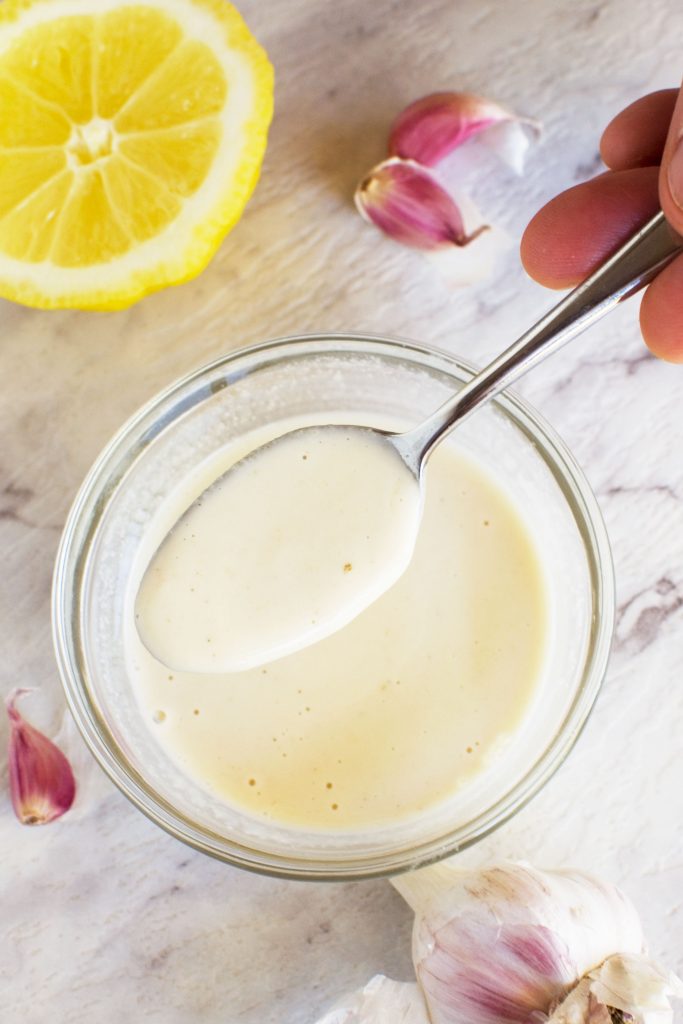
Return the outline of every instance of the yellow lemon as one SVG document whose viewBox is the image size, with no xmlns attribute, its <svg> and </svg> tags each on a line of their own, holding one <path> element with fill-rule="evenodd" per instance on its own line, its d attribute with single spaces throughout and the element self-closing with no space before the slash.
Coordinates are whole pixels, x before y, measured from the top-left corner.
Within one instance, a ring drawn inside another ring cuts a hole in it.
<svg viewBox="0 0 683 1024">
<path fill-rule="evenodd" d="M 0 5 L 0 295 L 39 308 L 117 309 L 125 307 L 153 290 L 189 279 L 201 271 L 239 217 L 257 181 L 272 113 L 273 73 L 267 57 L 234 8 L 222 0 L 7 0 Z"/>
</svg>

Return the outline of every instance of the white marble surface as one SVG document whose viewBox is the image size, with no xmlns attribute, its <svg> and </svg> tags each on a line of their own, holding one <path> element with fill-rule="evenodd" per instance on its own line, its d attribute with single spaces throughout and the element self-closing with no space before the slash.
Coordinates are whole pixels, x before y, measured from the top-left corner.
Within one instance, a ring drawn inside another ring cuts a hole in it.
<svg viewBox="0 0 683 1024">
<path fill-rule="evenodd" d="M 242 1 L 243 11 L 273 57 L 277 75 L 277 112 L 262 180 L 244 219 L 200 279 L 116 314 L 40 313 L 1 303 L 2 575 L 3 689 L 19 684 L 41 688 L 26 709 L 47 729 L 58 729 L 63 706 L 50 641 L 49 592 L 53 556 L 70 501 L 87 468 L 112 431 L 143 401 L 178 375 L 237 345 L 291 332 L 344 328 L 409 335 L 482 362 L 544 307 L 550 299 L 521 272 L 514 244 L 493 280 L 452 295 L 424 259 L 390 244 L 359 221 L 349 202 L 355 180 L 381 155 L 389 120 L 405 102 L 437 88 L 464 87 L 491 95 L 545 122 L 545 135 L 521 181 L 483 159 L 475 196 L 516 237 L 531 213 L 551 194 L 598 171 L 597 140 L 601 126 L 620 106 L 647 90 L 675 83 L 681 75 L 683 21 L 673 0 L 430 0 Z M 43 829 L 22 829 L 11 815 L 5 775 L 0 778 L 0 1018 L 4 1024 L 155 1022 L 166 1024 L 306 1024 L 346 989 L 362 984 L 376 971 L 408 978 L 410 913 L 386 881 L 340 885 L 290 883 L 252 876 L 202 857 L 155 829 L 97 771 L 84 772 L 90 757 L 73 735 L 68 742 L 88 780 L 78 806 L 62 822 Z M 618 583 L 619 614 L 614 655 L 598 705 L 576 749 L 551 783 L 516 819 L 462 857 L 469 864 L 500 856 L 528 857 L 545 866 L 576 865 L 599 872 L 626 888 L 643 914 L 653 953 L 673 967 L 683 968 L 683 867 L 680 735 L 683 728 L 683 370 L 650 359 L 638 337 L 634 301 L 525 381 L 521 389 L 549 417 L 576 453 L 599 497 L 611 533 Z"/>
</svg>

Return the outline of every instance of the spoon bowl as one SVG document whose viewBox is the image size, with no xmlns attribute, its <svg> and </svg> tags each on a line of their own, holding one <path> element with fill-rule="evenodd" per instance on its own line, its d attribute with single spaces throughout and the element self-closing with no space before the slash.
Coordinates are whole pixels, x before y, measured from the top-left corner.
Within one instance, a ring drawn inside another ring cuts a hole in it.
<svg viewBox="0 0 683 1024">
<path fill-rule="evenodd" d="M 190 505 L 155 552 L 143 576 L 136 600 L 136 624 L 140 638 L 151 654 L 171 669 L 206 673 L 237 672 L 265 664 L 314 643 L 345 626 L 398 580 L 411 561 L 422 510 L 422 490 L 393 445 L 393 436 L 369 428 L 337 425 L 293 430 L 260 447 L 228 469 Z"/>
</svg>

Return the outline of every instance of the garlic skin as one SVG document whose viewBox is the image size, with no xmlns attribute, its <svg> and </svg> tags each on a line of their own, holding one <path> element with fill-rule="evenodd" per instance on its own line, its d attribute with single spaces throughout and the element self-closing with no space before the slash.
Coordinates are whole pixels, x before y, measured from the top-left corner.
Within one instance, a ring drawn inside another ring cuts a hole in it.
<svg viewBox="0 0 683 1024">
<path fill-rule="evenodd" d="M 673 1012 L 668 996 L 683 998 L 683 982 L 672 972 L 668 971 L 646 957 L 629 954 L 619 954 L 608 958 L 600 967 L 589 972 L 590 988 L 593 997 L 604 1005 L 615 1008 L 632 1017 L 640 1024 L 670 1024 L 673 1019 Z"/>
<path fill-rule="evenodd" d="M 430 1024 L 423 996 L 415 983 L 396 982 L 382 975 L 375 975 L 363 988 L 339 1001 L 337 1005 L 320 1018 L 317 1024 Z"/>
<path fill-rule="evenodd" d="M 399 114 L 391 127 L 388 147 L 389 155 L 413 160 L 427 167 L 433 167 L 470 139 L 491 129 L 497 131 L 485 140 L 519 174 L 523 167 L 524 155 L 529 145 L 529 133 L 538 134 L 541 126 L 536 121 L 519 117 L 497 103 L 474 94 L 458 92 L 438 92 L 423 97 L 412 103 Z"/>
<path fill-rule="evenodd" d="M 426 998 L 431 1024 L 527 1024 L 557 1005 L 586 973 L 615 953 L 641 953 L 644 944 L 637 911 L 617 888 L 578 872 L 545 872 L 525 864 L 504 864 L 481 871 L 462 871 L 446 863 L 392 880 L 414 911 L 413 956 L 417 977 Z"/>
<path fill-rule="evenodd" d="M 23 825 L 38 825 L 48 823 L 62 816 L 72 806 L 76 792 L 76 784 L 69 761 L 56 745 L 38 730 L 23 719 L 16 707 L 17 700 L 31 691 L 24 689 L 14 689 L 7 698 L 5 703 L 10 725 L 8 758 L 10 795 L 15 814 Z"/>
<path fill-rule="evenodd" d="M 391 158 L 373 168 L 358 185 L 354 198 L 361 216 L 397 242 L 427 251 L 455 246 L 460 247 L 466 246 L 488 228 L 484 224 L 468 235 L 466 231 L 463 216 L 455 201 L 427 170 L 414 161 Z"/>
<path fill-rule="evenodd" d="M 424 257 L 433 265 L 446 289 L 456 289 L 473 284 L 492 276 L 505 254 L 515 249 L 514 242 L 504 229 L 495 224 L 489 224 L 484 231 L 478 232 L 476 238 L 471 245 L 443 247 L 423 253 Z M 451 194 L 464 220 L 466 227 L 483 224 L 482 215 L 470 197 L 461 189 L 452 189 Z"/>
<path fill-rule="evenodd" d="M 622 1017 L 637 1024 L 673 1024 L 673 1011 L 668 997 L 683 997 L 683 983 L 672 972 L 668 972 L 643 955 L 627 954 L 615 954 L 587 974 L 548 1018 L 548 1024 L 613 1024 L 613 1010 L 619 1011 Z"/>
</svg>

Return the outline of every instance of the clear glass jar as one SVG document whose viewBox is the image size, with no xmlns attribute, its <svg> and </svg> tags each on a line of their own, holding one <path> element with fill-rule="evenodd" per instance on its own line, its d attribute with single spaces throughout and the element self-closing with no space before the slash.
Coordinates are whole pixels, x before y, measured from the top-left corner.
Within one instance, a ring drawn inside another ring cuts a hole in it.
<svg viewBox="0 0 683 1024">
<path fill-rule="evenodd" d="M 494 770 L 418 820 L 360 832 L 312 832 L 258 819 L 217 800 L 173 763 L 154 739 L 140 711 L 127 674 L 123 642 L 124 605 L 133 563 L 147 525 L 175 481 L 217 450 L 246 432 L 287 417 L 342 409 L 418 422 L 472 376 L 472 368 L 458 359 L 415 344 L 390 339 L 343 334 L 282 339 L 233 353 L 177 382 L 134 416 L 103 451 L 81 488 L 67 521 L 57 559 L 53 590 L 53 628 L 57 658 L 69 706 L 91 751 L 120 790 L 154 822 L 198 850 L 245 868 L 285 877 L 317 880 L 363 878 L 407 870 L 440 859 L 470 845 L 511 817 L 543 786 L 566 757 L 587 718 L 605 672 L 614 622 L 614 580 L 608 541 L 598 506 L 577 464 L 556 434 L 528 405 L 513 395 L 505 394 L 458 428 L 457 443 L 490 467 L 521 509 L 535 536 L 547 574 L 552 612 L 549 662 L 543 686 L 517 739 L 496 761 Z"/>
</svg>

